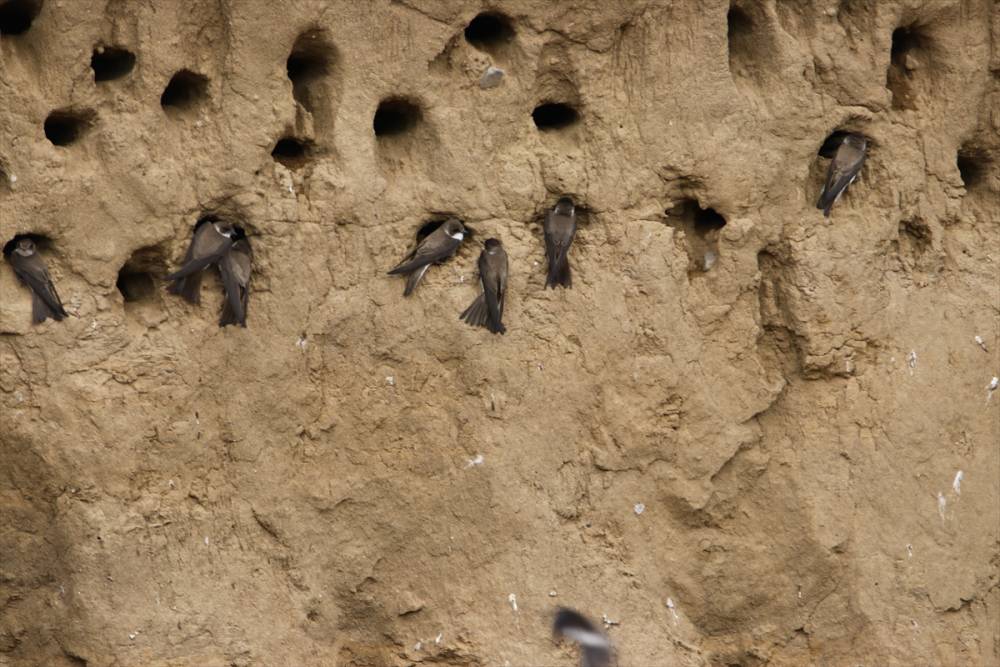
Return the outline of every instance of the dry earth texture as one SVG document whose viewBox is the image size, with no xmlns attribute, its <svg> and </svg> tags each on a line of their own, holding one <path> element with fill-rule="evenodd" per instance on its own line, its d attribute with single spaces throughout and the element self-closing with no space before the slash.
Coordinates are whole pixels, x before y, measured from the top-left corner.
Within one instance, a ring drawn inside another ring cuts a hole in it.
<svg viewBox="0 0 1000 667">
<path fill-rule="evenodd" d="M 576 649 L 553 642 L 548 627 L 556 605 L 575 607 L 608 629 L 621 666 L 996 665 L 1000 659 L 1000 393 L 986 389 L 1000 369 L 1000 12 L 991 0 L 541 1 L 8 0 L 0 6 L 0 241 L 35 234 L 71 317 L 32 326 L 30 294 L 0 261 L 0 664 L 62 666 L 572 666 Z M 218 327 L 221 282 L 208 276 L 199 307 L 165 292 L 162 277 L 179 266 L 195 223 L 210 215 L 246 229 L 256 253 L 248 327 Z M 407 300 L 400 278 L 386 276 L 422 227 L 450 213 L 464 218 L 474 235 Z M 476 257 L 490 235 L 503 240 L 512 261 L 505 337 L 467 326 L 457 316 L 477 294 Z M 581 205 L 572 290 L 545 290 L 540 216 L 564 193 Z M 832 133 L 864 133 L 872 146 L 864 171 L 826 220 L 814 206 L 828 160 L 817 153 Z M 491 64 L 506 72 L 498 87 L 480 88 L 479 79 Z"/>
</svg>

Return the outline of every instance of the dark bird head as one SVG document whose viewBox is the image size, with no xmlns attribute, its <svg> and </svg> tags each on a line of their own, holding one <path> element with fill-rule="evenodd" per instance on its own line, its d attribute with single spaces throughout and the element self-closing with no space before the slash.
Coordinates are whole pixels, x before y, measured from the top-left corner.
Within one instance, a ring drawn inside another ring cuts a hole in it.
<svg viewBox="0 0 1000 667">
<path fill-rule="evenodd" d="M 484 242 L 484 246 L 486 251 L 491 253 L 497 250 L 502 248 L 502 244 L 498 239 L 494 238 L 489 238 Z"/>
<path fill-rule="evenodd" d="M 574 214 L 575 210 L 575 206 L 573 201 L 570 197 L 564 196 L 558 200 L 554 208 L 555 212 L 562 215 L 570 216 Z"/>
<path fill-rule="evenodd" d="M 26 237 L 18 240 L 15 248 L 15 252 L 22 256 L 27 257 L 33 255 L 36 251 L 36 247 L 34 241 L 30 238 Z"/>
<path fill-rule="evenodd" d="M 867 146 L 867 140 L 864 136 L 859 134 L 850 133 L 844 136 L 843 142 L 861 151 L 865 151 Z"/>
<path fill-rule="evenodd" d="M 443 227 L 447 235 L 459 241 L 463 240 L 466 234 L 466 230 L 462 223 L 456 218 L 449 218 L 444 223 Z"/>
<path fill-rule="evenodd" d="M 574 610 L 566 608 L 558 608 L 553 622 L 553 633 L 555 638 L 565 638 L 575 642 L 581 647 L 581 666 L 586 667 L 606 667 L 610 664 L 611 656 L 611 645 L 604 633 L 596 629 L 592 623 L 582 615 Z"/>
</svg>

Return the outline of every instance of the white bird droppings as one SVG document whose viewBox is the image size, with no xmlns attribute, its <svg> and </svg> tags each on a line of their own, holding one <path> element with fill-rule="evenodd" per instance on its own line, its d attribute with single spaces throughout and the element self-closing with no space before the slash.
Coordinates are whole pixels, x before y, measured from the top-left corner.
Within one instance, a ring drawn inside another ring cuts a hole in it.
<svg viewBox="0 0 1000 667">
<path fill-rule="evenodd" d="M 977 335 L 973 338 L 977 344 L 984 352 L 989 352 L 985 342 L 981 336 Z"/>
<path fill-rule="evenodd" d="M 482 465 L 484 462 L 484 457 L 482 454 L 478 454 L 473 458 L 467 460 L 466 468 Z"/>
<path fill-rule="evenodd" d="M 944 495 L 939 491 L 937 495 L 938 504 L 938 508 L 939 514 L 942 520 L 945 520 L 946 516 L 947 501 Z"/>
<path fill-rule="evenodd" d="M 205 536 L 204 539 L 204 544 L 207 546 L 209 546 L 210 541 L 208 536 Z"/>
<path fill-rule="evenodd" d="M 913 548 L 911 544 L 907 544 L 906 547 L 907 554 L 908 558 L 912 558 L 913 554 Z"/>
<path fill-rule="evenodd" d="M 960 469 L 956 474 L 953 481 L 952 487 L 956 495 L 961 495 L 961 483 L 964 476 L 964 472 Z"/>
<path fill-rule="evenodd" d="M 674 620 L 675 624 L 679 621 L 679 617 L 676 611 L 676 607 L 674 602 L 671 597 L 668 597 L 666 601 L 666 605 L 671 612 Z"/>
<path fill-rule="evenodd" d="M 508 600 L 514 612 L 517 613 L 518 609 L 516 596 L 513 592 L 508 595 Z"/>
<path fill-rule="evenodd" d="M 645 505 L 642 503 L 638 503 L 634 505 L 634 511 L 636 515 L 641 515 L 645 510 Z"/>
<path fill-rule="evenodd" d="M 915 350 L 911 350 L 908 354 L 906 358 L 907 363 L 910 369 L 910 373 L 912 376 L 917 364 L 917 354 Z"/>
<path fill-rule="evenodd" d="M 394 376 L 386 376 L 385 379 L 385 383 L 389 386 L 395 386 L 396 382 Z"/>
<path fill-rule="evenodd" d="M 494 66 L 489 66 L 479 80 L 479 85 L 481 89 L 490 89 L 499 86 L 502 81 L 504 74 L 503 70 Z"/>
</svg>

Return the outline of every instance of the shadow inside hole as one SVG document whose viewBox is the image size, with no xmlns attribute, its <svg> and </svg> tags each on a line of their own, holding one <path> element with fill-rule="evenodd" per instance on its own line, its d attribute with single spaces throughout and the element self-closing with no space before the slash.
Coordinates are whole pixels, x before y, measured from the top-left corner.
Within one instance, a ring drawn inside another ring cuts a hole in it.
<svg viewBox="0 0 1000 667">
<path fill-rule="evenodd" d="M 70 145 L 80 140 L 90 128 L 94 117 L 93 111 L 56 110 L 49 114 L 44 123 L 44 132 L 46 137 L 53 145 L 62 147 Z"/>
<path fill-rule="evenodd" d="M 310 153 L 310 147 L 309 143 L 298 139 L 294 137 L 284 137 L 277 142 L 271 153 L 274 160 L 282 164 L 290 169 L 296 169 L 306 164 Z"/>
<path fill-rule="evenodd" d="M 821 157 L 828 159 L 832 159 L 845 138 L 852 133 L 846 130 L 834 130 L 824 141 L 821 145 L 817 154 Z"/>
<path fill-rule="evenodd" d="M 580 118 L 578 111 L 569 104 L 561 103 L 543 103 L 535 108 L 532 113 L 532 118 L 537 128 L 542 131 L 560 130 L 576 124 Z"/>
<path fill-rule="evenodd" d="M 423 224 L 416 232 L 416 242 L 418 244 L 443 225 L 446 220 L 450 217 L 458 217 L 447 214 L 442 214 L 438 217 L 436 217 Z M 465 236 L 463 240 L 463 245 L 474 237 L 474 231 L 462 220 L 465 231 Z"/>
<path fill-rule="evenodd" d="M 132 305 L 144 302 L 159 302 L 161 298 L 160 290 L 157 289 L 157 280 L 162 278 L 165 274 L 166 260 L 166 251 L 163 245 L 143 247 L 133 253 L 119 271 L 116 282 L 116 286 L 123 298 L 126 308 Z"/>
<path fill-rule="evenodd" d="M 754 29 L 753 21 L 749 15 L 739 7 L 731 6 L 727 14 L 727 34 L 729 54 L 730 71 L 735 74 L 740 67 L 744 56 L 750 47 Z"/>
<path fill-rule="evenodd" d="M 931 46 L 931 40 L 919 25 L 897 27 L 892 33 L 889 69 L 887 73 L 887 86 L 892 94 L 892 109 L 915 109 L 917 90 L 915 84 L 915 78 L 920 69 L 928 66 L 926 53 Z"/>
<path fill-rule="evenodd" d="M 326 102 L 329 92 L 323 81 L 331 74 L 335 56 L 335 51 L 322 30 L 311 30 L 300 35 L 296 40 L 286 62 L 287 75 L 293 85 L 293 98 L 308 111 L 315 114 Z"/>
<path fill-rule="evenodd" d="M 93 52 L 91 62 L 95 82 L 109 81 L 121 78 L 130 73 L 134 67 L 136 59 L 135 55 L 126 49 L 118 47 L 109 47 L 97 46 Z"/>
<path fill-rule="evenodd" d="M 703 209 L 695 199 L 685 199 L 665 211 L 666 221 L 668 225 L 683 233 L 683 241 L 689 260 L 689 274 L 695 275 L 709 271 L 715 264 L 719 256 L 719 243 L 720 231 L 726 224 L 725 218 L 712 208 Z"/>
<path fill-rule="evenodd" d="M 967 191 L 976 191 L 985 183 L 987 171 L 987 158 L 985 154 L 975 150 L 964 147 L 958 151 L 956 161 L 962 182 Z"/>
<path fill-rule="evenodd" d="M 182 70 L 174 74 L 161 95 L 160 102 L 165 111 L 169 112 L 178 111 L 184 111 L 192 109 L 207 95 L 208 87 L 208 77 L 188 70 Z"/>
<path fill-rule="evenodd" d="M 8 0 L 0 3 L 0 35 L 7 36 L 22 35 L 30 29 L 42 6 L 42 0 Z"/>
<path fill-rule="evenodd" d="M 515 36 L 515 31 L 509 18 L 501 14 L 493 12 L 483 12 L 474 17 L 464 30 L 464 35 L 467 42 L 474 47 L 480 50 L 491 53 L 512 42 Z"/>
<path fill-rule="evenodd" d="M 377 137 L 389 137 L 403 134 L 415 128 L 422 118 L 422 113 L 419 107 L 410 101 L 400 98 L 392 98 L 382 101 L 379 105 L 373 118 L 373 131 Z"/>
</svg>

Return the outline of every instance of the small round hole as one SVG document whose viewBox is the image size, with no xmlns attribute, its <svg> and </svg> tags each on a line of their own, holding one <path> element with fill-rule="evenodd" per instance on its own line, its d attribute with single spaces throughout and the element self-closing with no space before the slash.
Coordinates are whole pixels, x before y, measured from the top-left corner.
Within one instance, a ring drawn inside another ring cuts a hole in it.
<svg viewBox="0 0 1000 667">
<path fill-rule="evenodd" d="M 173 75 L 173 76 L 161 95 L 161 106 L 168 111 L 182 111 L 192 109 L 207 95 L 208 85 L 208 78 L 203 75 L 187 70 L 182 70 Z"/>
<path fill-rule="evenodd" d="M 271 153 L 272 157 L 278 162 L 292 169 L 300 167 L 306 162 L 310 149 L 308 142 L 305 142 L 294 137 L 284 137 L 277 142 Z"/>
<path fill-rule="evenodd" d="M 561 129 L 574 124 L 579 121 L 579 114 L 572 106 L 562 103 L 547 103 L 537 106 L 532 113 L 532 117 L 537 128 L 544 131 L 549 130 Z"/>
<path fill-rule="evenodd" d="M 28 31 L 43 6 L 41 0 L 8 0 L 0 4 L 0 35 L 9 36 L 20 35 Z"/>
<path fill-rule="evenodd" d="M 89 130 L 93 117 L 93 113 L 67 110 L 57 110 L 49 114 L 44 123 L 44 132 L 47 139 L 54 145 L 62 147 L 70 145 L 76 142 Z"/>
<path fill-rule="evenodd" d="M 490 12 L 478 14 L 465 28 L 464 35 L 469 44 L 481 50 L 488 51 L 511 41 L 515 37 L 515 32 L 508 18 L 502 14 Z"/>
<path fill-rule="evenodd" d="M 94 73 L 95 82 L 109 81 L 121 78 L 130 73 L 134 67 L 136 59 L 135 55 L 126 49 L 115 47 L 105 47 L 99 46 L 92 52 L 91 67 Z"/>
<path fill-rule="evenodd" d="M 381 137 L 403 134 L 414 128 L 422 118 L 422 114 L 418 106 L 409 101 L 402 99 L 394 98 L 380 102 L 373 119 L 373 129 L 376 136 Z"/>
</svg>

